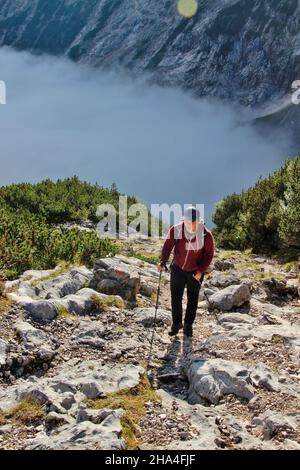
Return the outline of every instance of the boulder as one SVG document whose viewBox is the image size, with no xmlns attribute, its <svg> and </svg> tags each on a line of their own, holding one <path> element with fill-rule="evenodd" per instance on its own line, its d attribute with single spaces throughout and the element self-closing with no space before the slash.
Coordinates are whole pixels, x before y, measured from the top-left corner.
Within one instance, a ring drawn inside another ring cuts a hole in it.
<svg viewBox="0 0 300 470">
<path fill-rule="evenodd" d="M 225 259 L 217 259 L 214 263 L 214 269 L 215 269 L 219 271 L 226 271 L 234 268 L 234 264 L 230 261 Z"/>
<path fill-rule="evenodd" d="M 237 285 L 229 286 L 223 289 L 209 297 L 209 301 L 210 307 L 225 311 L 230 311 L 235 307 L 239 307 L 249 301 L 251 296 L 249 285 L 248 283 L 244 283 Z"/>
<path fill-rule="evenodd" d="M 15 324 L 15 330 L 17 334 L 22 341 L 22 346 L 28 351 L 32 351 L 38 357 L 42 360 L 48 361 L 52 359 L 56 353 L 55 349 L 57 348 L 56 344 L 53 341 L 49 335 L 45 332 L 34 327 L 29 323 L 24 321 L 20 321 Z"/>
<path fill-rule="evenodd" d="M 53 300 L 35 300 L 28 298 L 23 299 L 19 299 L 19 304 L 22 306 L 29 317 L 38 322 L 48 322 L 56 318 L 58 314 L 58 307 Z"/>
<path fill-rule="evenodd" d="M 274 278 L 269 279 L 265 279 L 262 284 L 266 291 L 267 296 L 269 300 L 280 299 L 280 297 L 284 297 L 288 295 L 292 297 L 299 297 L 299 281 L 295 280 L 278 279 Z"/>
<path fill-rule="evenodd" d="M 122 430 L 120 419 L 122 414 L 117 412 L 110 415 L 99 424 L 95 424 L 89 421 L 84 421 L 75 425 L 71 424 L 67 424 L 58 428 L 49 433 L 43 432 L 39 433 L 31 442 L 28 449 L 33 450 L 125 450 L 126 446 L 125 441 L 121 438 Z"/>
<path fill-rule="evenodd" d="M 225 273 L 216 271 L 212 273 L 211 277 L 209 279 L 209 287 L 213 287 L 224 288 L 232 285 L 236 285 L 241 283 L 241 280 L 240 276 L 235 273 L 229 272 L 231 273 Z"/>
<path fill-rule="evenodd" d="M 59 300 L 55 300 L 58 310 L 62 308 L 74 315 L 79 316 L 98 314 L 103 310 L 109 307 L 109 304 L 106 304 L 106 301 L 111 301 L 113 297 L 98 292 L 90 288 L 84 288 L 79 290 L 76 294 L 66 296 Z M 122 304 L 122 299 L 118 296 L 114 296 L 116 304 Z"/>
<path fill-rule="evenodd" d="M 7 357 L 7 344 L 4 340 L 0 339 L 0 368 L 4 366 L 5 366 Z"/>
<path fill-rule="evenodd" d="M 207 360 L 196 360 L 192 362 L 188 370 L 189 390 L 189 403 L 202 403 L 204 399 L 213 404 L 217 404 L 224 395 L 229 394 L 233 394 L 239 397 L 251 400 L 254 396 L 254 390 L 250 383 L 250 371 L 239 363 L 220 359 L 211 359 Z"/>
<path fill-rule="evenodd" d="M 288 413 L 286 416 L 278 412 L 270 410 L 265 411 L 265 412 L 254 418 L 253 417 L 252 423 L 257 426 L 261 427 L 265 438 L 267 440 L 271 439 L 281 432 L 284 431 L 286 434 L 299 432 L 300 420 L 300 413 Z"/>
<path fill-rule="evenodd" d="M 136 296 L 139 290 L 140 282 L 140 276 L 135 266 L 132 266 L 118 257 L 114 257 L 110 258 L 106 258 L 98 260 L 94 263 L 93 277 L 90 283 L 90 287 L 100 292 L 107 294 L 117 294 L 126 300 L 135 303 L 136 301 Z"/>
<path fill-rule="evenodd" d="M 59 276 L 46 281 L 40 283 L 35 286 L 35 293 L 38 297 L 47 299 L 54 298 L 60 298 L 68 295 L 75 294 L 79 290 L 87 286 L 92 278 L 93 274 L 91 273 L 93 272 L 84 267 L 74 268 L 69 272 Z"/>
<path fill-rule="evenodd" d="M 72 336 L 72 340 L 78 345 L 84 345 L 92 347 L 96 349 L 103 349 L 105 345 L 105 341 L 103 337 L 106 331 L 105 327 L 101 323 L 97 322 L 86 322 L 82 321 L 76 330 L 74 335 Z"/>
<path fill-rule="evenodd" d="M 155 314 L 155 309 L 154 307 L 151 307 L 147 308 L 137 308 L 134 310 L 136 321 L 146 327 L 150 327 L 154 324 Z M 157 312 L 156 320 L 156 324 L 160 325 L 167 324 L 165 325 L 170 325 L 172 320 L 172 317 L 170 312 L 163 309 L 158 309 Z"/>
</svg>

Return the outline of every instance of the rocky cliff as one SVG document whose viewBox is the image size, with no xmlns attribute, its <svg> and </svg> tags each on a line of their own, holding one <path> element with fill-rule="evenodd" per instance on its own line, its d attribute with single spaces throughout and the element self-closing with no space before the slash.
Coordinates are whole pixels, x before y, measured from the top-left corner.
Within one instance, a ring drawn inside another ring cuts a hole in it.
<svg viewBox="0 0 300 470">
<path fill-rule="evenodd" d="M 68 56 L 75 60 L 102 67 L 125 67 L 135 74 L 149 73 L 152 80 L 163 85 L 175 85 L 192 90 L 199 96 L 210 95 L 252 106 L 265 104 L 283 96 L 290 91 L 291 83 L 299 77 L 300 6 L 298 0 L 200 0 L 197 14 L 190 19 L 184 18 L 177 13 L 176 0 L 89 0 L 0 0 L 0 44 L 34 52 Z"/>
</svg>

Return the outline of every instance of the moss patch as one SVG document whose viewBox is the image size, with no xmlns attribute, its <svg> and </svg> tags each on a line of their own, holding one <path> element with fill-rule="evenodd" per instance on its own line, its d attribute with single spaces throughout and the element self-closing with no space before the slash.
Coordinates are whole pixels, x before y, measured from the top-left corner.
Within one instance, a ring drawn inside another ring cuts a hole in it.
<svg viewBox="0 0 300 470">
<path fill-rule="evenodd" d="M 268 271 L 262 272 L 256 271 L 254 275 L 254 280 L 258 281 L 263 280 L 271 279 L 272 278 L 282 281 L 285 279 L 285 276 L 279 273 L 272 271 Z"/>
<path fill-rule="evenodd" d="M 9 420 L 16 424 L 29 426 L 30 425 L 38 425 L 42 422 L 45 417 L 45 413 L 40 405 L 30 403 L 26 401 L 23 401 L 11 409 L 7 411 L 0 414 L 0 425 L 6 424 Z"/>
<path fill-rule="evenodd" d="M 135 257 L 140 260 L 151 264 L 156 264 L 160 261 L 160 257 L 158 254 L 148 253 L 144 253 L 136 252 L 138 253 L 134 253 L 134 257 Z"/>
<path fill-rule="evenodd" d="M 293 261 L 286 263 L 282 266 L 283 269 L 288 272 L 291 271 L 300 271 L 300 263 L 297 259 L 297 261 Z M 300 277 L 300 274 L 299 275 Z"/>
<path fill-rule="evenodd" d="M 247 257 L 253 255 L 253 251 L 252 248 L 250 248 L 245 250 L 244 249 L 243 254 Z"/>
<path fill-rule="evenodd" d="M 11 300 L 5 297 L 0 296 L 0 315 L 6 313 L 12 305 L 14 303 Z"/>
<path fill-rule="evenodd" d="M 94 304 L 95 310 L 101 312 L 105 311 L 104 312 L 108 311 L 111 307 L 116 307 L 120 309 L 124 309 L 125 305 L 124 306 L 124 301 L 120 298 L 113 296 L 101 297 L 96 295 L 92 295 L 91 299 Z"/>
<path fill-rule="evenodd" d="M 4 281 L 1 276 L 0 279 L 0 315 L 4 313 L 10 308 L 13 303 L 7 296 L 5 290 L 5 285 Z"/>
<path fill-rule="evenodd" d="M 122 435 L 127 444 L 127 448 L 131 450 L 138 449 L 140 444 L 139 439 L 139 433 L 137 427 L 141 419 L 146 413 L 145 403 L 149 401 L 157 401 L 159 398 L 147 379 L 146 375 L 144 375 L 139 384 L 135 387 L 110 394 L 104 398 L 92 401 L 92 400 L 87 401 L 88 406 L 94 409 L 101 409 L 105 408 L 114 409 L 122 408 L 125 412 L 121 419 L 122 429 Z"/>
<path fill-rule="evenodd" d="M 77 316 L 74 315 L 69 312 L 64 306 L 60 306 L 58 309 L 58 317 L 62 318 L 66 318 L 74 320 L 77 320 Z"/>
<path fill-rule="evenodd" d="M 221 251 L 220 253 L 220 257 L 223 259 L 227 259 L 232 258 L 237 259 L 242 257 L 242 252 L 238 251 L 228 250 L 224 251 Z"/>
<path fill-rule="evenodd" d="M 34 287 L 43 282 L 45 282 L 49 280 L 54 279 L 68 272 L 74 265 L 68 265 L 64 263 L 61 267 L 54 272 L 46 276 L 39 279 L 35 280 L 31 282 L 31 286 Z"/>
<path fill-rule="evenodd" d="M 271 339 L 271 340 L 273 344 L 277 344 L 284 343 L 284 340 L 282 336 L 275 334 L 274 334 Z"/>
<path fill-rule="evenodd" d="M 252 269 L 256 271 L 261 271 L 261 267 L 255 263 L 247 262 L 240 262 L 242 263 L 237 263 L 235 266 L 235 268 L 239 270 L 240 269 Z"/>
</svg>

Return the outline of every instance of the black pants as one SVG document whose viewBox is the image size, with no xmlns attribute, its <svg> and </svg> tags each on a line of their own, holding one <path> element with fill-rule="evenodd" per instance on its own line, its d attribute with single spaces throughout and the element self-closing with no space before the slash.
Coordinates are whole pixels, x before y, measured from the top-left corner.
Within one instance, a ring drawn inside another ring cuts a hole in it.
<svg viewBox="0 0 300 470">
<path fill-rule="evenodd" d="M 195 319 L 196 315 L 201 284 L 193 277 L 194 272 L 188 272 L 184 271 L 175 264 L 171 264 L 171 283 L 170 281 L 171 294 L 172 314 L 173 324 L 177 325 L 181 323 L 183 314 L 182 307 L 182 301 L 185 287 L 187 287 L 187 305 L 185 317 L 185 325 L 192 325 Z"/>
</svg>

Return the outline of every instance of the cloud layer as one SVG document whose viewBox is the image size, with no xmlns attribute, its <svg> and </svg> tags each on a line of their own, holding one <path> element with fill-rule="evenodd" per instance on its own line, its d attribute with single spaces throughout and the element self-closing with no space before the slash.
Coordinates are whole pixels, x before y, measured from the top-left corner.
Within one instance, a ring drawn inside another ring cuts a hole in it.
<svg viewBox="0 0 300 470">
<path fill-rule="evenodd" d="M 148 203 L 204 203 L 206 207 L 206 220 L 209 226 L 213 204 L 224 196 L 252 185 L 259 177 L 267 175 L 279 167 L 290 151 L 290 143 L 287 136 L 279 135 L 266 138 L 260 136 L 248 125 L 241 126 L 237 124 L 239 118 L 236 111 L 220 103 L 196 98 L 175 88 L 166 89 L 147 84 L 142 80 L 133 80 L 121 73 L 107 72 L 86 68 L 63 59 L 39 57 L 6 49 L 0 49 L 0 80 L 5 80 L 7 88 L 7 104 L 0 107 L 1 168 L 0 185 L 24 181 L 35 182 L 48 177 L 54 179 L 67 177 L 76 174 L 82 179 L 108 186 L 115 181 L 120 191 L 139 196 Z"/>
</svg>

